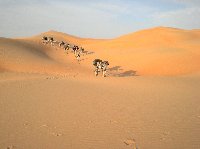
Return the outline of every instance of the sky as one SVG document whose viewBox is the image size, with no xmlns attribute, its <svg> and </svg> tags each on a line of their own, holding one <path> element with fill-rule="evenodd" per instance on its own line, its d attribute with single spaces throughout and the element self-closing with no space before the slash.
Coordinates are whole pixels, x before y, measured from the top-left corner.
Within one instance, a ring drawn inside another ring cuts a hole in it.
<svg viewBox="0 0 200 149">
<path fill-rule="evenodd" d="M 51 30 L 62 32 L 81 37 L 90 38 L 113 38 L 140 30 L 159 26 L 172 27 L 186 29 L 200 29 L 200 0 L 0 0 L 0 37 L 17 37 L 32 36 Z"/>
</svg>

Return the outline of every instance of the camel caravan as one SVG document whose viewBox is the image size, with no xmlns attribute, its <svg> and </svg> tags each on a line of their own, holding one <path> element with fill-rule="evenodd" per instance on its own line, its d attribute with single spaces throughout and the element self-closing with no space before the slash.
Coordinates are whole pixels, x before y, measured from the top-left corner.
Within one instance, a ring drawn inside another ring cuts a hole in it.
<svg viewBox="0 0 200 149">
<path fill-rule="evenodd" d="M 82 55 L 85 53 L 84 48 L 76 46 L 77 45 L 72 45 L 66 42 L 62 41 L 57 41 L 52 37 L 48 37 L 44 36 L 43 38 L 42 36 L 42 40 L 43 44 L 51 44 L 49 45 L 54 46 L 56 44 L 61 48 L 63 48 L 67 53 L 67 55 L 70 48 L 71 48 L 74 54 L 76 59 L 79 61 L 80 61 L 81 54 Z"/>
<path fill-rule="evenodd" d="M 80 47 L 76 45 L 73 45 L 63 41 L 57 41 L 52 37 L 43 36 L 42 39 L 42 43 L 46 45 L 47 44 L 51 44 L 49 45 L 54 46 L 56 44 L 61 48 L 63 48 L 67 53 L 68 55 L 68 51 L 71 49 L 72 49 L 72 53 L 73 51 L 75 57 L 78 61 L 79 63 L 81 55 L 84 55 L 85 52 L 87 54 L 84 49 L 83 47 Z M 109 62 L 108 61 L 104 61 L 100 59 L 95 59 L 93 62 L 95 76 L 98 76 L 99 73 L 102 72 L 102 76 L 105 77 L 106 77 L 107 73 L 107 68 L 109 64 Z"/>
</svg>

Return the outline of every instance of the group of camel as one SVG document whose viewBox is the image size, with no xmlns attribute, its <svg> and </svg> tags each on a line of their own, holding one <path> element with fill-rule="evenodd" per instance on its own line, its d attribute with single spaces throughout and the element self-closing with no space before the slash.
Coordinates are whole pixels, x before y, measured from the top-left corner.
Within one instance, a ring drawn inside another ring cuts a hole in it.
<svg viewBox="0 0 200 149">
<path fill-rule="evenodd" d="M 58 44 L 60 48 L 64 48 L 65 52 L 66 50 L 68 55 L 68 50 L 71 48 L 72 49 L 76 59 L 79 61 L 80 61 L 81 54 L 85 53 L 84 52 L 84 48 L 76 46 L 77 45 L 72 45 L 66 42 L 62 41 L 58 41 L 53 38 L 54 37 L 49 37 L 43 36 L 42 40 L 44 44 L 50 44 L 51 46 L 55 46 L 53 45 Z"/>
<path fill-rule="evenodd" d="M 68 50 L 71 48 L 74 54 L 76 59 L 79 61 L 80 61 L 80 57 L 85 51 L 83 50 L 85 49 L 76 45 L 72 45 L 66 42 L 62 41 L 61 42 L 59 41 L 54 40 L 54 38 L 52 37 L 43 36 L 42 39 L 43 44 L 50 44 L 51 46 L 55 46 L 53 45 L 58 44 L 60 48 L 64 48 L 65 52 L 66 50 L 68 55 Z M 93 66 L 95 67 L 95 71 L 94 69 L 95 76 L 98 76 L 99 72 L 103 71 L 102 72 L 102 76 L 106 78 L 107 68 L 109 64 L 109 62 L 108 61 L 104 61 L 100 59 L 95 59 L 93 62 Z"/>
</svg>

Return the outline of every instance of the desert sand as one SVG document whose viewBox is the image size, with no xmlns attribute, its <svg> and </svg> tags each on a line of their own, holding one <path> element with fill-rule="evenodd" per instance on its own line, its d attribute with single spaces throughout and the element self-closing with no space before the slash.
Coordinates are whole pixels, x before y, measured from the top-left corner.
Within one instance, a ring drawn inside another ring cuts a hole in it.
<svg viewBox="0 0 200 149">
<path fill-rule="evenodd" d="M 55 31 L 44 32 L 37 36 L 22 38 L 8 38 L 0 37 L 0 148 L 5 149 L 189 149 L 200 149 L 200 85 L 200 30 L 185 30 L 173 28 L 159 27 L 150 29 L 147 29 L 112 39 L 96 39 L 82 38 Z M 82 56 L 80 63 L 75 59 L 73 53 L 68 54 L 58 46 L 44 45 L 40 39 L 44 36 L 51 36 L 60 42 L 61 40 L 84 47 L 87 53 Z M 96 58 L 110 61 L 108 77 L 94 76 L 92 61 Z"/>
</svg>

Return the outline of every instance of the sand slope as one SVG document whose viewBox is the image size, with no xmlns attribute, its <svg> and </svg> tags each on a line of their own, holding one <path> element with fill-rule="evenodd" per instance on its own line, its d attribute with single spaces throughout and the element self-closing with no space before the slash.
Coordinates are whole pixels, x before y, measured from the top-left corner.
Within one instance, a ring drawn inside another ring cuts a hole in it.
<svg viewBox="0 0 200 149">
<path fill-rule="evenodd" d="M 199 126 L 200 120 L 199 95 L 200 78 L 171 78 L 147 77 L 107 78 L 106 79 L 98 78 L 81 79 L 80 77 L 71 78 L 53 77 L 41 76 L 37 78 L 28 78 L 25 74 L 23 79 L 0 81 L 0 115 L 1 119 L 0 126 L 1 131 L 0 136 L 0 148 L 4 149 L 10 146 L 17 149 L 33 149 L 37 148 L 52 149 L 58 148 L 61 149 L 86 149 L 90 148 L 101 149 L 132 149 L 136 146 L 140 149 L 147 149 L 151 148 L 156 149 L 198 149 L 200 145 L 200 130 Z"/>
<path fill-rule="evenodd" d="M 69 75 L 74 74 L 77 69 L 75 68 L 80 65 L 72 58 L 74 58 L 72 54 L 67 57 L 65 51 L 60 49 L 57 49 L 57 47 L 52 47 L 49 45 L 45 45 L 41 43 L 43 42 L 39 38 L 35 40 L 34 38 L 28 39 L 14 39 L 0 38 L 0 65 L 1 71 L 23 72 L 28 73 L 49 74 L 65 75 Z M 75 69 L 75 71 L 72 70 Z"/>
<path fill-rule="evenodd" d="M 31 73 L 38 72 L 45 73 L 45 67 L 49 67 L 51 64 L 51 66 L 55 64 L 55 62 L 48 56 L 47 51 L 48 49 L 39 45 L 30 43 L 26 41 L 21 40 L 17 40 L 11 39 L 2 38 L 1 37 L 0 42 L 1 48 L 0 46 L 1 55 L 0 59 L 1 63 L 0 62 L 1 68 L 2 68 L 6 70 L 12 71 L 27 72 Z"/>
<path fill-rule="evenodd" d="M 90 45 L 85 45 L 89 48 L 98 50 L 98 54 L 102 55 L 105 59 L 109 59 L 113 63 L 120 66 L 124 67 L 128 69 L 134 70 L 143 75 L 173 75 L 188 74 L 198 72 L 200 67 L 199 68 L 200 60 L 199 62 L 200 46 L 200 33 L 197 31 L 189 31 L 177 29 L 158 27 L 160 28 L 155 28 L 141 31 L 120 37 L 107 42 Z"/>
<path fill-rule="evenodd" d="M 0 148 L 5 149 L 123 149 L 200 149 L 200 110 L 199 106 L 200 102 L 199 98 L 200 74 L 200 30 L 184 30 L 169 28 L 158 27 L 158 28 L 149 29 L 126 35 L 113 39 L 86 39 L 77 37 L 54 31 L 50 31 L 33 37 L 12 39 L 0 37 Z M 81 57 L 80 63 L 77 62 L 72 53 L 67 54 L 64 50 L 55 45 L 54 47 L 42 44 L 41 39 L 43 35 L 48 36 L 52 36 L 57 40 L 62 40 L 85 47 L 88 52 L 88 54 Z M 96 77 L 93 74 L 92 60 L 96 58 L 101 58 L 110 61 L 109 76 L 105 78 L 100 76 Z"/>
<path fill-rule="evenodd" d="M 45 46 L 41 43 L 42 36 L 51 36 L 59 41 L 63 41 L 85 47 L 84 48 L 91 54 L 81 58 L 83 59 L 79 68 L 87 68 L 90 72 L 92 69 L 91 63 L 96 57 L 110 61 L 111 65 L 116 71 L 121 71 L 116 68 L 120 68 L 124 70 L 123 72 L 137 72 L 138 75 L 181 75 L 199 73 L 200 71 L 200 32 L 197 30 L 184 30 L 171 28 L 157 27 L 158 28 L 149 29 L 136 32 L 113 39 L 109 39 L 105 40 L 101 39 L 85 39 L 54 31 L 50 31 L 37 36 L 23 39 L 10 39 L 0 38 L 0 47 L 1 53 L 4 53 L 4 59 L 11 58 L 14 60 L 4 61 L 6 66 L 0 66 L 1 68 L 10 69 L 10 67 L 14 66 L 16 71 L 18 66 L 10 65 L 6 64 L 14 61 L 15 65 L 21 61 L 20 66 L 23 62 L 23 65 L 29 66 L 34 63 L 38 63 L 34 59 L 36 58 L 39 64 L 41 64 L 38 60 L 44 61 L 41 65 L 45 65 L 48 60 L 51 63 L 52 58 L 56 62 L 62 62 L 66 67 L 70 63 L 76 63 L 72 55 L 65 56 L 64 51 L 57 47 Z M 28 61 L 32 61 L 32 63 L 28 63 Z"/>
</svg>

